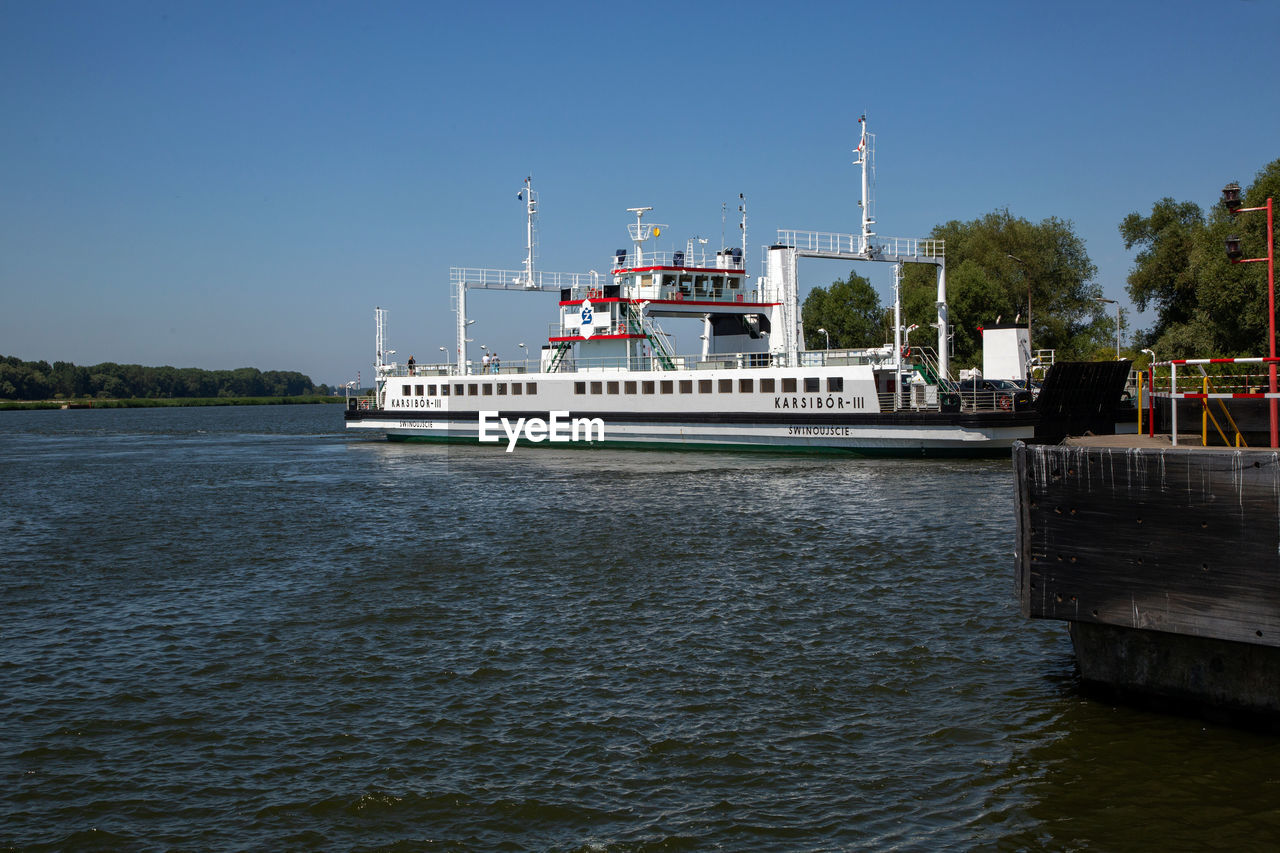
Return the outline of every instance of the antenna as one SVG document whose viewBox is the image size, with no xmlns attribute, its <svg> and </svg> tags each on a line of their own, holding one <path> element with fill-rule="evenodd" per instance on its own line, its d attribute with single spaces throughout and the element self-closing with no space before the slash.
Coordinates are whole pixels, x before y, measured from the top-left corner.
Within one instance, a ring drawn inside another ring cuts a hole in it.
<svg viewBox="0 0 1280 853">
<path fill-rule="evenodd" d="M 744 270 L 748 268 L 747 259 L 747 233 L 746 229 L 747 217 L 745 199 L 744 193 L 739 194 L 740 203 L 738 209 L 741 215 L 740 228 L 741 233 L 742 267 Z"/>
</svg>

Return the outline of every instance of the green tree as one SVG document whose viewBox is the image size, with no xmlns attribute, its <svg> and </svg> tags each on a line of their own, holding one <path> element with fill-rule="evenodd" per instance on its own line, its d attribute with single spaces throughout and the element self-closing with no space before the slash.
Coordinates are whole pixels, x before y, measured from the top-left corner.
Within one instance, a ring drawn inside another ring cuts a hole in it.
<svg viewBox="0 0 1280 853">
<path fill-rule="evenodd" d="M 1140 310 L 1154 305 L 1158 317 L 1154 326 L 1137 334 L 1138 345 L 1154 349 L 1160 358 L 1257 355 L 1268 352 L 1267 276 L 1264 264 L 1230 264 L 1222 246 L 1227 235 L 1238 235 L 1248 258 L 1266 256 L 1266 217 L 1259 212 L 1232 216 L 1220 202 L 1211 207 L 1207 220 L 1199 205 L 1164 198 L 1153 205 L 1151 216 L 1128 215 L 1119 226 L 1127 248 L 1139 248 L 1126 288 Z M 1247 207 L 1263 206 L 1267 197 L 1280 197 L 1280 159 L 1263 168 L 1242 195 Z"/>
<path fill-rule="evenodd" d="M 933 228 L 932 237 L 945 240 L 948 310 L 952 336 L 952 360 L 955 367 L 981 364 L 981 326 L 998 322 L 1026 321 L 1030 312 L 1032 346 L 1037 349 L 1055 349 L 1059 359 L 1085 357 L 1093 347 L 1095 323 L 1105 318 L 1101 305 L 1094 300 L 1103 293 L 1093 280 L 1097 270 L 1071 223 L 1052 216 L 1036 224 L 1003 210 L 967 222 L 951 221 Z M 930 265 L 906 265 L 902 282 L 903 324 L 936 324 L 936 270 Z"/>
<path fill-rule="evenodd" d="M 1205 227 L 1204 216 L 1199 205 L 1166 197 L 1155 203 L 1149 216 L 1144 217 L 1135 212 L 1128 215 L 1119 226 L 1126 250 L 1139 249 L 1134 270 L 1128 276 L 1127 292 L 1140 312 L 1153 307 L 1157 314 L 1156 324 L 1148 333 L 1157 338 L 1174 325 L 1187 323 L 1193 319 L 1197 284 L 1191 261 L 1192 252 Z"/>
<path fill-rule="evenodd" d="M 830 347 L 835 348 L 861 348 L 879 346 L 884 342 L 883 322 L 884 314 L 879 297 L 867 279 L 851 271 L 847 279 L 834 281 L 829 288 L 814 287 L 803 302 L 801 313 L 807 349 L 823 349 L 827 344 L 827 336 L 817 330 L 825 328 L 830 337 Z"/>
</svg>

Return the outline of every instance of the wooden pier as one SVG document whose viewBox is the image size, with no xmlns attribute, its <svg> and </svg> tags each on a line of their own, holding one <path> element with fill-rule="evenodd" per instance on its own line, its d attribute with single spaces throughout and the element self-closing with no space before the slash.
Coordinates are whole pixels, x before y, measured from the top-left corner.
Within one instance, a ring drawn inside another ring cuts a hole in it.
<svg viewBox="0 0 1280 853">
<path fill-rule="evenodd" d="M 1083 681 L 1125 696 L 1191 707 L 1217 715 L 1280 718 L 1280 454 L 1273 450 L 1205 448 L 1181 440 L 1175 448 L 1167 436 L 1118 435 L 1068 440 L 1060 444 L 1016 444 L 1013 452 L 1017 485 L 1017 589 L 1024 617 L 1067 621 Z"/>
</svg>

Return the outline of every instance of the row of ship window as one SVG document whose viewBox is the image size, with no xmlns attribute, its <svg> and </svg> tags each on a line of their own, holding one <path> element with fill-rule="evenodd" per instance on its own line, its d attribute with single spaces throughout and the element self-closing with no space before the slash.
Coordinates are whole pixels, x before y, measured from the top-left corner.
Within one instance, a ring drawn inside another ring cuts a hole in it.
<svg viewBox="0 0 1280 853">
<path fill-rule="evenodd" d="M 537 391 L 537 382 L 501 382 L 497 383 L 456 383 L 451 386 L 453 396 L 476 395 L 490 396 L 496 394 L 500 396 L 508 395 L 508 387 L 510 395 L 535 395 Z M 434 385 L 429 383 L 425 388 L 425 396 L 450 396 L 451 388 L 449 384 Z M 419 384 L 412 386 L 405 384 L 402 388 L 402 396 L 424 396 L 424 385 Z"/>
<path fill-rule="evenodd" d="M 786 394 L 798 392 L 802 380 L 804 393 L 843 392 L 844 377 L 827 377 L 825 381 L 817 377 L 806 377 L 801 380 L 793 377 L 779 379 L 769 378 L 651 380 L 639 381 L 574 381 L 574 393 L 578 395 L 661 394 L 694 393 L 696 384 L 698 393 L 734 393 L 735 387 L 738 393 Z M 494 383 L 474 383 L 402 385 L 403 396 L 478 396 L 533 395 L 537 393 L 537 382 L 498 382 Z"/>
</svg>

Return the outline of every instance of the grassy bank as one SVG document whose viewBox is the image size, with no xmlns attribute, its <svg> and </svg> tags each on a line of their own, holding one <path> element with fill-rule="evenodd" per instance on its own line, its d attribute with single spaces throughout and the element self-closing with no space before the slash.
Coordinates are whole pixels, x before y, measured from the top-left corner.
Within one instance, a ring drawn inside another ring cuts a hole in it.
<svg viewBox="0 0 1280 853">
<path fill-rule="evenodd" d="M 341 404 L 346 401 L 343 397 L 311 395 L 288 397 L 227 397 L 205 398 L 153 398 L 56 400 L 40 401 L 22 401 L 0 400 L 0 410 L 61 409 L 65 407 L 78 408 L 127 408 L 262 405 L 318 404 Z"/>
</svg>

